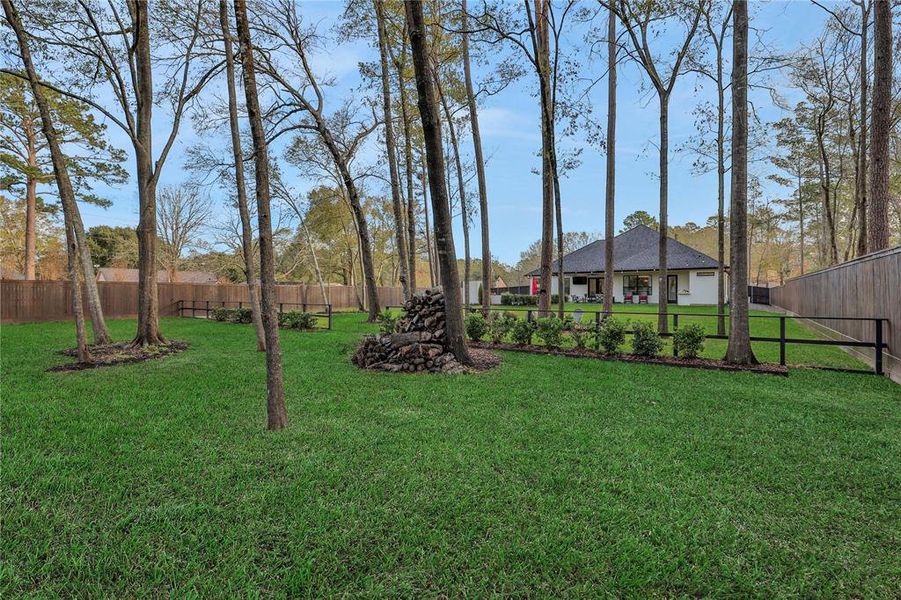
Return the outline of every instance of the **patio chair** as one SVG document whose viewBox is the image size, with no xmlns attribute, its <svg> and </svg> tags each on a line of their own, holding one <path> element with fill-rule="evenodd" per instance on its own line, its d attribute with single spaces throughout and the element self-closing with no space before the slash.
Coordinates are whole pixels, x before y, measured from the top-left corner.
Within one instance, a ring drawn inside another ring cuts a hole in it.
<svg viewBox="0 0 901 600">
<path fill-rule="evenodd" d="M 634 303 L 634 298 L 632 293 L 626 293 L 624 297 L 624 303 Z"/>
<path fill-rule="evenodd" d="M 643 303 L 646 304 L 648 303 L 648 296 L 643 294 L 642 293 L 639 297 L 638 303 L 641 304 Z"/>
</svg>

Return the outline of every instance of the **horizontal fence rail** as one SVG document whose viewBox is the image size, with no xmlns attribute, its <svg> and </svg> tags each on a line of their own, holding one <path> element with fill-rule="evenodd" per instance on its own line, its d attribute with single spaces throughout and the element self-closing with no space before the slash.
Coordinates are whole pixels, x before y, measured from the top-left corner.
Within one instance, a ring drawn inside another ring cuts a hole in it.
<svg viewBox="0 0 901 600">
<path fill-rule="evenodd" d="M 210 319 L 213 312 L 218 308 L 244 308 L 245 304 L 250 305 L 250 303 L 241 301 L 234 302 L 222 301 L 218 302 L 189 300 L 177 300 L 177 316 L 197 318 L 200 312 L 203 318 Z M 324 329 L 332 330 L 332 317 L 333 313 L 331 304 L 279 302 L 278 307 L 279 314 L 284 313 L 286 308 L 290 311 L 299 308 L 303 312 L 308 312 L 316 317 L 326 319 L 327 325 Z M 315 307 L 324 307 L 324 310 L 307 310 Z"/>
<path fill-rule="evenodd" d="M 886 342 L 887 351 L 884 355 L 878 347 L 872 355 L 868 350 L 860 354 L 872 362 L 875 369 L 887 371 L 896 381 L 901 382 L 901 246 L 867 255 L 847 262 L 787 280 L 784 285 L 770 289 L 770 303 L 791 313 L 802 315 L 819 315 L 806 318 L 819 327 L 824 335 L 861 340 L 869 339 L 873 330 L 867 319 L 854 318 L 878 314 L 884 318 L 885 327 L 877 327 L 882 340 Z M 842 346 L 872 348 L 842 341 Z"/>
<path fill-rule="evenodd" d="M 766 320 L 779 320 L 779 336 L 750 336 L 751 342 L 774 343 L 779 344 L 779 365 L 786 366 L 786 349 L 790 344 L 846 347 L 871 348 L 875 354 L 875 362 L 873 370 L 827 367 L 819 367 L 824 369 L 866 373 L 883 374 L 883 358 L 886 347 L 884 331 L 886 319 L 879 317 L 860 317 L 814 316 L 769 314 L 765 315 L 748 315 L 749 319 Z M 873 337 L 870 341 L 788 337 L 786 333 L 786 322 L 793 319 L 800 321 L 808 320 L 847 321 L 869 323 Z M 578 323 L 600 325 L 608 316 L 613 317 L 624 315 L 656 318 L 660 316 L 660 312 L 627 311 L 614 310 L 608 315 L 600 310 L 592 311 L 575 309 L 564 311 L 564 315 L 574 316 L 580 314 Z M 673 337 L 672 331 L 678 329 L 681 320 L 690 319 L 714 319 L 723 318 L 728 326 L 731 315 L 718 313 L 680 313 L 666 312 L 673 329 L 664 333 L 660 333 L 661 337 Z M 532 321 L 541 316 L 540 311 L 534 308 L 491 306 L 489 312 L 504 312 L 524 313 L 527 320 Z M 724 335 L 704 333 L 706 339 L 728 340 L 728 333 Z M 464 308 L 467 313 L 481 312 L 481 307 L 472 306 Z M 551 316 L 560 314 L 555 310 L 548 310 L 546 315 Z M 403 306 L 391 306 L 392 309 L 401 309 Z M 584 319 L 586 315 L 590 317 L 587 323 Z M 631 335 L 633 331 L 627 329 L 626 333 Z"/>
</svg>

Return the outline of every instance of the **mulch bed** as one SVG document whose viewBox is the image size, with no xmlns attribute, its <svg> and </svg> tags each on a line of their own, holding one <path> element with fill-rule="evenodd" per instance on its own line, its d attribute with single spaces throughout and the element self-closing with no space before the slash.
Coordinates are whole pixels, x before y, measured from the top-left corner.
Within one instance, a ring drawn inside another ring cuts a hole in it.
<svg viewBox="0 0 901 600">
<path fill-rule="evenodd" d="M 478 348 L 470 346 L 468 351 L 474 363 L 467 368 L 472 372 L 483 372 L 488 371 L 497 367 L 501 364 L 502 360 L 501 356 L 486 349 Z"/>
<path fill-rule="evenodd" d="M 87 363 L 79 362 L 69 363 L 48 368 L 47 372 L 67 372 L 134 363 L 160 358 L 184 351 L 190 346 L 187 342 L 177 341 L 170 341 L 165 344 L 142 347 L 138 346 L 132 346 L 130 342 L 118 342 L 108 345 L 88 346 L 92 361 Z M 77 348 L 70 348 L 61 351 L 60 354 L 72 357 L 77 357 Z"/>
<path fill-rule="evenodd" d="M 492 344 L 481 342 L 469 342 L 469 348 L 474 349 L 486 349 L 570 357 L 577 358 L 589 358 L 612 361 L 705 369 L 711 370 L 747 372 L 776 375 L 787 376 L 789 371 L 785 366 L 770 364 L 761 364 L 748 366 L 731 364 L 720 360 L 700 358 L 688 359 L 660 355 L 653 357 L 648 357 L 629 354 L 620 354 L 610 355 L 590 349 L 553 349 L 541 346 L 522 346 L 508 343 Z"/>
</svg>

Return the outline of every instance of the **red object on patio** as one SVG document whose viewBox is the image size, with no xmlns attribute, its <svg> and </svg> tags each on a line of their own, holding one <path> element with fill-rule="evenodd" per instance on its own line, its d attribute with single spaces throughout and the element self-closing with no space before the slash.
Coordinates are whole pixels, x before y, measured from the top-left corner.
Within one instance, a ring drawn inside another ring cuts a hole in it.
<svg viewBox="0 0 901 600">
<path fill-rule="evenodd" d="M 649 296 L 641 294 L 643 295 L 639 295 L 639 304 L 644 303 L 648 304 L 648 297 Z"/>
<path fill-rule="evenodd" d="M 629 293 L 624 295 L 624 303 L 633 303 L 633 293 Z"/>
</svg>

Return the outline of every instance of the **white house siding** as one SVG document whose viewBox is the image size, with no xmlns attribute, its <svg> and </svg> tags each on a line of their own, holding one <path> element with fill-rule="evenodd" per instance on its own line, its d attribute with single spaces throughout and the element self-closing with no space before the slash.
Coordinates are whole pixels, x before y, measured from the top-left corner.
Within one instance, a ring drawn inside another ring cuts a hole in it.
<svg viewBox="0 0 901 600">
<path fill-rule="evenodd" d="M 716 269 L 695 269 L 669 272 L 678 276 L 678 305 L 715 305 L 717 301 Z M 622 302 L 624 296 L 623 291 L 623 275 L 642 275 L 650 277 L 652 292 L 648 298 L 649 303 L 654 304 L 658 303 L 660 290 L 657 272 L 639 271 L 640 272 L 618 273 L 614 274 L 614 298 L 616 302 Z M 588 292 L 588 284 L 570 285 L 570 295 L 585 297 Z M 551 285 L 552 294 L 556 294 L 558 289 L 558 277 L 553 275 Z M 713 273 L 708 276 L 699 276 L 698 273 Z M 728 274 L 726 280 L 726 288 L 728 291 Z"/>
</svg>

